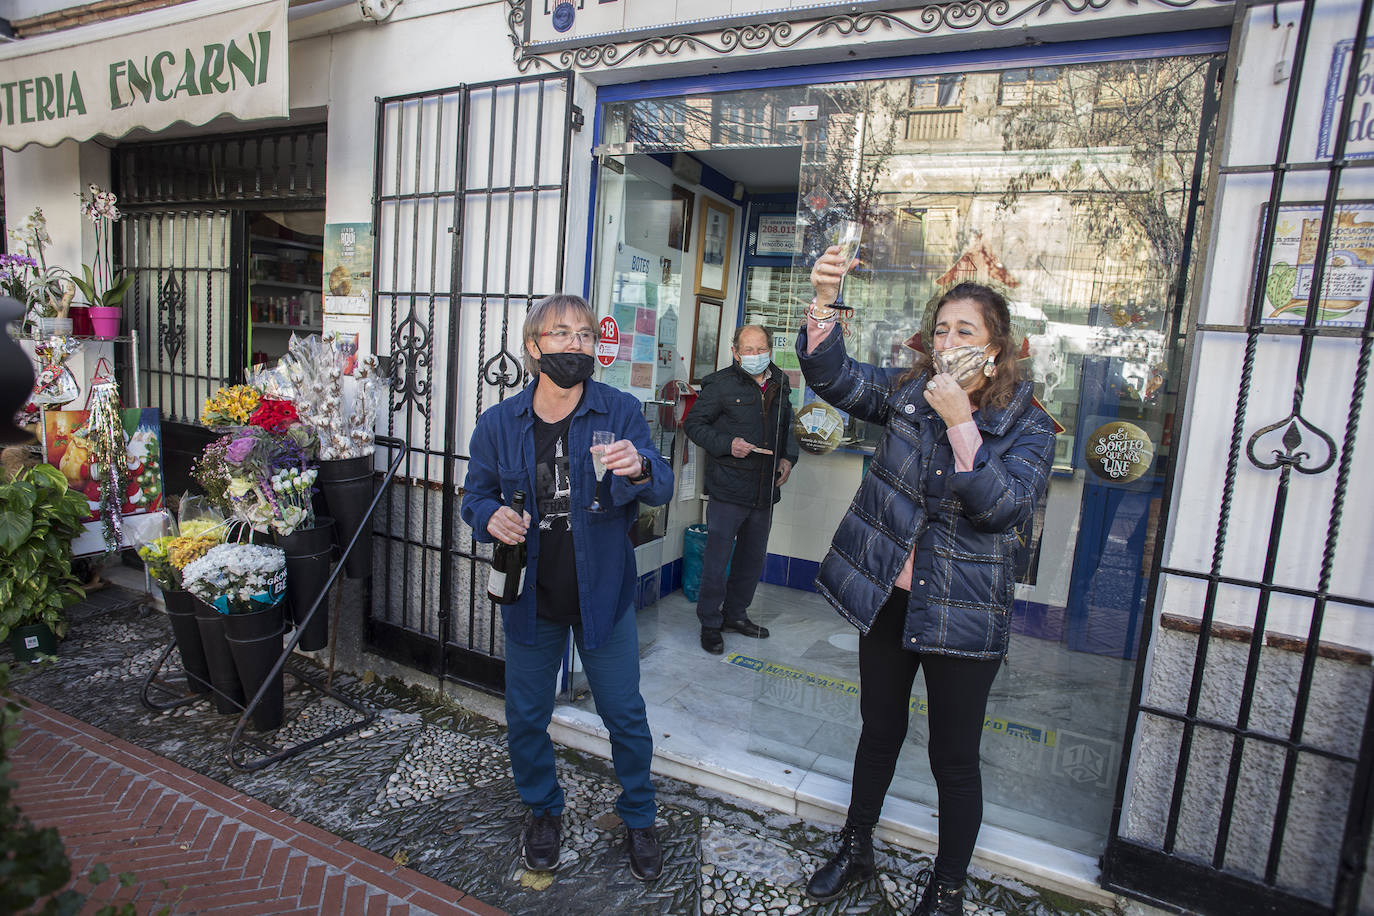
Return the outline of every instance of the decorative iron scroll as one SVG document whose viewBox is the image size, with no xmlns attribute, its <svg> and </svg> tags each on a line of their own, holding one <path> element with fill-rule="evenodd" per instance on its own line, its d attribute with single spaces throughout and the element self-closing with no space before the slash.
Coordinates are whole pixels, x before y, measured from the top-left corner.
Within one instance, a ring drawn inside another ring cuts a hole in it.
<svg viewBox="0 0 1374 916">
<path fill-rule="evenodd" d="M 168 277 L 158 293 L 158 347 L 167 355 L 167 365 L 174 365 L 178 354 L 184 348 L 186 340 L 185 315 L 186 298 L 183 286 L 177 280 L 175 272 L 169 272 Z"/>
<path fill-rule="evenodd" d="M 482 376 L 486 383 L 501 388 L 514 388 L 520 386 L 524 380 L 525 373 L 522 364 L 508 350 L 504 348 L 484 363 L 482 369 Z"/>
<path fill-rule="evenodd" d="M 431 335 L 429 329 L 417 319 L 413 311 L 402 320 L 393 333 L 392 360 L 392 376 L 393 410 L 398 410 L 409 401 L 422 416 L 429 417 L 429 401 L 430 383 L 427 370 L 431 363 Z"/>
<path fill-rule="evenodd" d="M 508 25 L 515 49 L 513 57 L 521 72 L 543 65 L 555 70 L 613 68 L 628 61 L 652 56 L 669 57 L 685 51 L 702 51 L 723 56 L 734 52 L 793 48 L 811 37 L 831 34 L 844 38 L 862 36 L 876 26 L 907 35 L 930 35 L 942 29 L 965 30 L 984 25 L 994 28 L 1009 27 L 1033 16 L 1044 15 L 1058 5 L 1074 15 L 1098 13 L 1113 4 L 1113 0 L 963 0 L 920 6 L 910 11 L 837 14 L 812 22 L 766 22 L 727 26 L 713 32 L 683 33 L 564 49 L 544 55 L 529 51 L 522 39 L 531 0 L 509 0 Z M 1217 6 L 1230 5 L 1234 0 L 1125 0 L 1133 6 L 1155 6 L 1180 10 L 1198 5 Z"/>
<path fill-rule="evenodd" d="M 1314 426 L 1299 414 L 1295 413 L 1278 422 L 1262 428 L 1251 436 L 1247 444 L 1247 455 L 1252 464 L 1263 470 L 1273 470 L 1283 467 L 1289 467 L 1303 474 L 1318 474 L 1330 468 L 1335 460 L 1337 449 L 1333 439 L 1325 432 Z M 1326 456 L 1319 465 L 1309 467 L 1312 457 L 1310 452 L 1302 448 L 1304 444 L 1303 427 L 1315 435 L 1326 448 Z M 1285 429 L 1279 442 L 1283 447 L 1282 451 L 1276 448 L 1267 449 L 1273 456 L 1273 461 L 1263 461 L 1258 457 L 1257 448 L 1260 440 L 1281 429 Z"/>
</svg>

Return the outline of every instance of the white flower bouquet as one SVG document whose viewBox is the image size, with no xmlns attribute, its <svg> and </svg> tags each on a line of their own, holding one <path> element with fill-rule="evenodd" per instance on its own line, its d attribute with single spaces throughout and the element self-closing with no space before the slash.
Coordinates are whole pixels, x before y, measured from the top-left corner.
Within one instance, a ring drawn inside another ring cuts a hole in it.
<svg viewBox="0 0 1374 916">
<path fill-rule="evenodd" d="M 258 381 L 268 396 L 293 401 L 302 423 L 319 438 L 318 457 L 323 460 L 346 459 L 372 454 L 375 449 L 374 430 L 378 414 L 389 380 L 379 376 L 376 356 L 369 355 L 359 358 L 335 334 L 320 336 L 292 336 L 286 354 L 275 369 L 261 375 Z M 351 390 L 345 388 L 346 366 L 356 359 Z"/>
<path fill-rule="evenodd" d="M 224 544 L 210 548 L 204 556 L 187 564 L 181 571 L 182 587 L 226 614 L 246 613 L 277 605 L 285 596 L 286 575 L 284 551 L 277 547 L 249 544 Z"/>
</svg>

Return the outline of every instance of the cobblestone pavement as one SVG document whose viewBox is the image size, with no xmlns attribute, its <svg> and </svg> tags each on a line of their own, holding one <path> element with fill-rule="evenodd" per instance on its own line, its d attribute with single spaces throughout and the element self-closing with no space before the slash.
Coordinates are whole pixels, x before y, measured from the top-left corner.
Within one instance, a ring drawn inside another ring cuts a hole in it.
<svg viewBox="0 0 1374 916">
<path fill-rule="evenodd" d="M 907 913 L 912 906 L 914 877 L 931 859 L 913 850 L 878 842 L 880 877 L 825 905 L 813 904 L 802 895 L 806 877 L 830 853 L 833 830 L 668 778 L 658 777 L 661 838 L 665 847 L 665 875 L 649 885 L 631 877 L 624 852 L 624 830 L 613 808 L 618 788 L 608 761 L 560 748 L 558 767 L 568 797 L 561 864 L 555 875 L 527 872 L 519 862 L 519 837 L 525 814 L 510 778 L 504 730 L 499 724 L 399 682 L 337 677 L 335 687 L 378 708 L 379 717 L 366 728 L 253 774 L 234 770 L 226 760 L 224 744 L 235 719 L 215 714 L 205 700 L 167 712 L 150 712 L 138 702 L 139 689 L 171 632 L 162 613 L 136 605 L 112 609 L 115 599 L 103 592 L 93 603 L 73 609 L 73 626 L 56 665 L 18 669 L 14 687 L 21 693 L 503 910 L 517 914 L 812 914 Z M 1106 916 L 1110 911 L 1028 886 L 1008 877 L 977 873 L 969 883 L 967 913 Z M 287 721 L 278 734 L 284 742 L 319 733 L 357 713 L 287 678 Z"/>
</svg>

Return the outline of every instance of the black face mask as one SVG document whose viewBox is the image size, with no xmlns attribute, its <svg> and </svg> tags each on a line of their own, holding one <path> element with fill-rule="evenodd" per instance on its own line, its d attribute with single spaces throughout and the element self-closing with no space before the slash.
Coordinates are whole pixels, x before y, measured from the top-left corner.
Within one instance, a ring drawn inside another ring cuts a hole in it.
<svg viewBox="0 0 1374 916">
<path fill-rule="evenodd" d="M 590 378 L 594 372 L 595 362 L 592 355 L 576 351 L 541 354 L 539 361 L 540 372 L 547 376 L 554 384 L 563 389 L 570 389 Z"/>
</svg>

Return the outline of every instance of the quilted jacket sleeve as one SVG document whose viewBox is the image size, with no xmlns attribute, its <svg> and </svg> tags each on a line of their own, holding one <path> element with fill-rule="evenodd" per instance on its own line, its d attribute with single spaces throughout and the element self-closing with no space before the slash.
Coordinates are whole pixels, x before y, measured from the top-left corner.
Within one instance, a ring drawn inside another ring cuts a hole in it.
<svg viewBox="0 0 1374 916">
<path fill-rule="evenodd" d="M 993 449 L 986 440 L 978 449 L 972 470 L 956 473 L 951 483 L 952 490 L 963 502 L 967 519 L 978 530 L 989 532 L 1006 531 L 1020 526 L 1030 519 L 1045 494 L 1054 450 L 1055 433 L 1049 416 L 1037 407 L 1032 407 L 1021 417 L 1007 434 L 1013 441 L 1004 449 Z"/>
<path fill-rule="evenodd" d="M 828 403 L 865 421 L 886 424 L 888 417 L 888 400 L 892 385 L 889 371 L 849 358 L 845 349 L 842 332 L 832 331 L 813 353 L 807 353 L 807 331 L 804 325 L 797 335 L 796 350 L 803 373 L 809 386 Z"/>
</svg>

